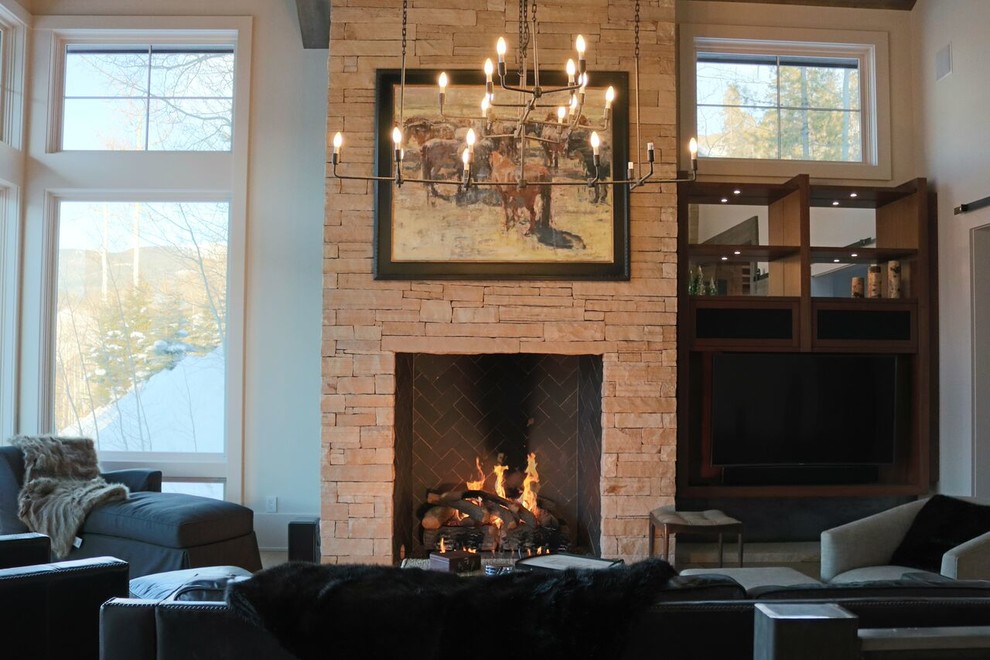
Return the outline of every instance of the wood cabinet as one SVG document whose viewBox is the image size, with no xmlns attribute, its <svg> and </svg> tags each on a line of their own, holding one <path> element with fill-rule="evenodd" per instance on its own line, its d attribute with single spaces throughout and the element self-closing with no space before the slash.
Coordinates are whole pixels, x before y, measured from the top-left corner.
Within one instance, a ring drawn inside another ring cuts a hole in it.
<svg viewBox="0 0 990 660">
<path fill-rule="evenodd" d="M 812 185 L 806 174 L 778 184 L 687 183 L 679 185 L 678 296 L 678 496 L 691 497 L 807 495 L 905 495 L 925 493 L 930 487 L 933 368 L 934 231 L 929 215 L 926 179 L 916 179 L 897 187 Z M 814 465 L 729 467 L 712 463 L 713 358 L 722 353 L 751 353 L 898 356 L 899 425 L 893 459 L 881 465 Z M 853 278 L 862 278 L 863 297 L 853 297 Z M 869 297 L 871 277 L 879 297 Z"/>
</svg>

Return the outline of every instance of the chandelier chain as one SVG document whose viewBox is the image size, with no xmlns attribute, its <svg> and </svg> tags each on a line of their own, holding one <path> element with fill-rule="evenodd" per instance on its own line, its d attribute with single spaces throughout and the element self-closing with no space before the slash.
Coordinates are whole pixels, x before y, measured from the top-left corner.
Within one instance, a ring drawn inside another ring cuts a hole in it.
<svg viewBox="0 0 990 660">
<path fill-rule="evenodd" d="M 404 100 L 406 68 L 407 36 L 407 24 L 408 0 L 403 0 L 402 9 L 401 42 L 401 72 L 399 96 L 399 109 L 397 126 L 404 126 Z"/>
<path fill-rule="evenodd" d="M 635 43 L 635 48 L 634 53 L 637 60 L 639 59 L 640 55 L 640 1 L 636 0 L 635 5 L 634 23 Z"/>
<path fill-rule="evenodd" d="M 518 75 L 521 82 L 525 80 L 526 71 L 525 67 L 525 63 L 530 36 L 529 23 L 529 10 L 526 0 L 519 0 L 518 51 L 517 61 L 518 63 Z M 535 11 L 535 0 L 534 1 L 534 13 Z"/>
</svg>

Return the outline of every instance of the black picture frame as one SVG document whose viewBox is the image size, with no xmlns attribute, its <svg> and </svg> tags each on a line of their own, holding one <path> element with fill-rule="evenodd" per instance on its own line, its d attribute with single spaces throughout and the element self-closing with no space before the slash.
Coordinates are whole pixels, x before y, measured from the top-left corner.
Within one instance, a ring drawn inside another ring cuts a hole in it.
<svg viewBox="0 0 990 660">
<path fill-rule="evenodd" d="M 416 260 L 393 259 L 394 236 L 393 199 L 395 184 L 388 181 L 375 182 L 374 235 L 374 277 L 378 280 L 427 280 L 431 279 L 500 280 L 628 280 L 630 275 L 629 214 L 629 186 L 609 186 L 607 193 L 611 208 L 611 247 L 601 244 L 609 257 L 593 261 L 581 261 L 568 252 L 568 260 L 510 261 L 496 259 L 463 261 L 442 259 Z M 624 72 L 595 72 L 591 76 L 585 114 L 597 113 L 602 106 L 601 99 L 591 99 L 591 91 L 613 86 L 616 92 L 610 125 L 611 173 L 620 179 L 625 177 L 628 154 L 628 74 Z M 391 131 L 396 122 L 396 94 L 400 80 L 399 70 L 378 70 L 376 82 L 376 145 L 374 171 L 379 176 L 394 177 Z M 436 95 L 439 70 L 406 70 L 406 90 L 429 87 Z M 484 95 L 485 75 L 479 71 L 447 71 L 451 86 L 465 85 L 478 86 L 478 99 Z M 563 85 L 566 81 L 561 74 L 540 74 L 543 87 Z M 403 187 L 422 187 L 426 184 L 406 183 Z M 496 84 L 496 95 L 508 96 Z M 404 111 L 406 121 L 410 115 L 407 106 Z M 465 209 L 465 218 L 470 217 L 470 211 Z M 518 77 L 510 72 L 510 79 Z M 551 187 L 559 191 L 565 187 Z M 439 102 L 436 113 L 439 118 Z"/>
</svg>

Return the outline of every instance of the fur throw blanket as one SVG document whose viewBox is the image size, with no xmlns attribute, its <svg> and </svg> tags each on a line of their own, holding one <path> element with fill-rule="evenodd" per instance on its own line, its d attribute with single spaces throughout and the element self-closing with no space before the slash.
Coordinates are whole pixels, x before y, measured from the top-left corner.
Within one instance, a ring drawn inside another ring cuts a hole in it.
<svg viewBox="0 0 990 660">
<path fill-rule="evenodd" d="M 25 464 L 25 479 L 18 496 L 18 517 L 33 531 L 50 536 L 53 554 L 60 559 L 68 556 L 78 531 L 91 509 L 107 502 L 128 499 L 128 488 L 119 484 L 108 484 L 100 475 L 93 440 L 85 438 L 60 438 L 52 436 L 17 436 L 10 442 L 22 450 Z"/>
<path fill-rule="evenodd" d="M 231 608 L 241 617 L 267 630 L 301 660 L 388 658 L 400 657 L 412 660 L 444 660 L 466 656 L 475 660 L 499 660 L 516 655 L 547 660 L 619 658 L 627 635 L 641 613 L 654 601 L 676 572 L 663 560 L 648 560 L 628 566 L 601 570 L 570 570 L 559 572 L 522 572 L 490 577 L 460 577 L 442 572 L 364 565 L 322 565 L 292 562 L 261 571 L 249 579 L 230 586 L 226 597 Z"/>
</svg>

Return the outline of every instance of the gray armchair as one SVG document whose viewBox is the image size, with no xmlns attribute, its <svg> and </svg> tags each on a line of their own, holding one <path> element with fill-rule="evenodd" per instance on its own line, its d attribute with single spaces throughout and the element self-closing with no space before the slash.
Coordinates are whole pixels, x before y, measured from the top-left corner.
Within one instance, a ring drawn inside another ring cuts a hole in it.
<svg viewBox="0 0 990 660">
<path fill-rule="evenodd" d="M 122 470 L 101 475 L 109 482 L 123 483 L 129 487 L 130 495 L 127 500 L 110 502 L 93 508 L 76 534 L 80 544 L 69 553 L 68 560 L 112 555 L 129 563 L 131 578 L 154 573 L 205 566 L 228 565 L 238 566 L 252 572 L 261 569 L 260 555 L 253 526 L 253 512 L 247 507 L 203 497 L 174 493 L 161 493 L 161 472 L 156 470 Z M 25 468 L 21 450 L 15 446 L 0 446 L 0 534 L 19 534 L 29 531 L 17 515 L 18 507 L 17 497 L 23 481 Z"/>
<path fill-rule="evenodd" d="M 919 512 L 928 500 L 924 499 L 904 504 L 871 516 L 822 532 L 821 537 L 821 577 L 823 581 L 834 583 L 898 579 L 909 573 L 925 572 L 918 568 L 891 564 L 893 557 Z M 953 547 L 942 555 L 939 574 L 949 579 L 990 579 L 990 531 Z M 974 503 L 973 498 L 956 498 Z"/>
</svg>

